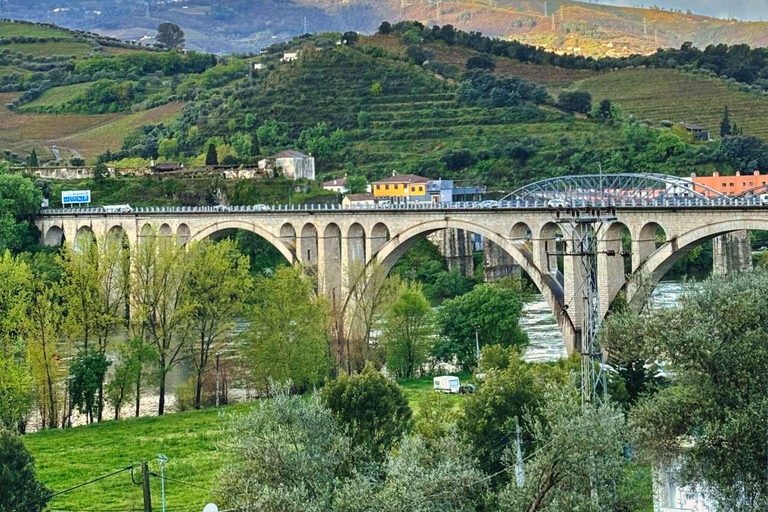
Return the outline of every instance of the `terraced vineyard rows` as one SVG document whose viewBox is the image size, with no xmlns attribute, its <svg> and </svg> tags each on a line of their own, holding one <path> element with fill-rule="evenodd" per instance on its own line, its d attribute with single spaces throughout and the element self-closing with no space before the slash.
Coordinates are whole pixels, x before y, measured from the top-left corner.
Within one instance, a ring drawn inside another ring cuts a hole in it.
<svg viewBox="0 0 768 512">
<path fill-rule="evenodd" d="M 672 70 L 645 69 L 641 70 L 624 70 L 584 80 L 575 84 L 574 88 L 591 93 L 595 102 L 607 98 L 619 102 L 626 113 L 631 113 L 642 119 L 650 119 L 656 122 L 665 120 L 698 124 L 708 128 L 712 137 L 717 138 L 725 104 L 729 107 L 731 120 L 743 128 L 745 134 L 768 139 L 768 98 L 733 90 L 718 80 L 691 75 Z"/>
</svg>

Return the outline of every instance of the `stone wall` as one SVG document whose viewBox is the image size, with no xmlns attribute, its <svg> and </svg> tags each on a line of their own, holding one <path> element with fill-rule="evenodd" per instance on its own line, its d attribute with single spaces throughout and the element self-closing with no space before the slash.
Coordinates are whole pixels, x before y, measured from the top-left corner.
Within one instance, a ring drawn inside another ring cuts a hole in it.
<svg viewBox="0 0 768 512">
<path fill-rule="evenodd" d="M 742 230 L 726 234 L 713 239 L 713 274 L 726 274 L 734 272 L 742 272 L 752 269 L 752 249 L 748 230 Z"/>
<path fill-rule="evenodd" d="M 474 275 L 474 270 L 473 247 L 471 233 L 461 229 L 444 229 L 436 232 L 428 236 L 428 239 L 434 243 L 446 259 L 447 265 L 449 270 L 459 270 L 462 276 L 467 277 Z"/>
<path fill-rule="evenodd" d="M 484 245 L 484 281 L 488 283 L 497 282 L 506 277 L 521 277 L 521 268 L 500 246 L 489 240 L 485 240 Z"/>
</svg>

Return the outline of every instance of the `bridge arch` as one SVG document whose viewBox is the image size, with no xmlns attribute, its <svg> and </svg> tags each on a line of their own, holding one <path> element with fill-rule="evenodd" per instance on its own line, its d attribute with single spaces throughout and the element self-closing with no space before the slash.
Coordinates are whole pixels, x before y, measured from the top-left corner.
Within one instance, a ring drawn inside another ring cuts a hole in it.
<svg viewBox="0 0 768 512">
<path fill-rule="evenodd" d="M 280 230 L 280 239 L 291 251 L 295 252 L 297 243 L 296 238 L 296 230 L 290 222 L 285 222 L 282 226 Z"/>
<path fill-rule="evenodd" d="M 389 228 L 383 223 L 380 222 L 375 224 L 371 230 L 370 236 L 371 240 L 371 249 L 373 254 L 370 256 L 377 254 L 382 247 L 384 247 L 391 237 Z"/>
<path fill-rule="evenodd" d="M 191 232 L 189 227 L 186 223 L 182 223 L 178 226 L 176 234 L 179 245 L 184 245 L 188 243 L 191 237 Z"/>
<path fill-rule="evenodd" d="M 65 236 L 64 231 L 61 227 L 57 225 L 52 225 L 45 233 L 43 239 L 43 244 L 46 246 L 62 246 L 65 241 Z"/>
<path fill-rule="evenodd" d="M 653 289 L 670 269 L 681 259 L 698 246 L 714 238 L 731 232 L 745 230 L 768 231 L 768 219 L 741 219 L 714 223 L 696 228 L 668 240 L 654 251 L 646 260 L 642 262 L 633 275 L 636 279 L 630 279 L 625 286 L 628 302 L 632 308 L 639 311 L 645 306 L 645 302 Z"/>
<path fill-rule="evenodd" d="M 359 264 L 365 265 L 366 260 L 366 234 L 363 227 L 360 223 L 354 222 L 349 228 L 347 232 L 348 261 L 350 265 Z"/>
<path fill-rule="evenodd" d="M 576 331 L 573 323 L 564 306 L 564 294 L 563 287 L 554 275 L 540 270 L 516 245 L 513 241 L 481 224 L 464 220 L 447 218 L 442 220 L 429 221 L 414 225 L 392 237 L 393 238 L 382 247 L 374 261 L 381 263 L 388 273 L 398 260 L 412 247 L 420 240 L 437 231 L 447 229 L 460 229 L 480 235 L 502 248 L 528 274 L 535 285 L 546 299 L 559 325 L 565 341 L 568 354 L 572 352 L 576 335 Z"/>
<path fill-rule="evenodd" d="M 294 264 L 296 260 L 295 254 L 291 252 L 287 246 L 281 242 L 279 238 L 265 229 L 252 222 L 238 219 L 234 219 L 215 223 L 198 231 L 188 239 L 190 242 L 202 240 L 206 238 L 211 237 L 223 231 L 229 230 L 240 229 L 252 232 L 258 235 L 266 240 L 278 250 L 286 259 L 290 264 Z"/>
</svg>

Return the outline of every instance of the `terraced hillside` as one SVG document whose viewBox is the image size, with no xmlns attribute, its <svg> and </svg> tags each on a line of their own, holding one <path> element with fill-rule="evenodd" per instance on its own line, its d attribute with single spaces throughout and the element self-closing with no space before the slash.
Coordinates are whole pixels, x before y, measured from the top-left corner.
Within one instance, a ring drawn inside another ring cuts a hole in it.
<svg viewBox="0 0 768 512">
<path fill-rule="evenodd" d="M 731 120 L 743 128 L 745 135 L 754 135 L 768 140 L 768 97 L 739 91 L 728 87 L 720 80 L 682 73 L 674 70 L 648 69 L 619 71 L 581 81 L 574 85 L 575 89 L 589 92 L 596 101 L 608 98 L 619 103 L 627 113 L 631 113 L 642 119 L 650 119 L 658 123 L 663 120 L 694 123 L 707 127 L 713 137 L 717 138 L 725 104 L 729 107 Z"/>
</svg>

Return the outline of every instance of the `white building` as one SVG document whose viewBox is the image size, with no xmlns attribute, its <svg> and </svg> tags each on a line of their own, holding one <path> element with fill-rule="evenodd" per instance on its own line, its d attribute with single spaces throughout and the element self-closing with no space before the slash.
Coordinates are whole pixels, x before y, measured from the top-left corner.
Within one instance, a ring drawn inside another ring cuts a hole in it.
<svg viewBox="0 0 768 512">
<path fill-rule="evenodd" d="M 347 194 L 348 190 L 346 186 L 346 177 L 342 178 L 336 179 L 329 181 L 323 183 L 323 189 L 343 194 Z"/>
<path fill-rule="evenodd" d="M 284 62 L 291 62 L 297 60 L 299 52 L 297 51 L 293 51 L 291 52 L 284 52 L 283 56 L 281 60 Z"/>
<path fill-rule="evenodd" d="M 679 468 L 674 465 L 665 465 L 661 464 L 653 468 L 653 500 L 654 512 L 707 512 L 713 509 L 713 504 L 709 503 L 701 489 L 696 488 L 682 481 L 679 474 Z"/>
<path fill-rule="evenodd" d="M 284 177 L 294 180 L 304 179 L 315 180 L 315 161 L 313 157 L 304 154 L 296 150 L 286 150 L 258 162 L 259 169 L 275 169 L 281 172 Z"/>
<path fill-rule="evenodd" d="M 359 208 L 374 207 L 376 203 L 374 198 L 372 194 L 368 193 L 362 194 L 349 194 L 345 196 L 342 200 L 342 206 L 346 208 Z"/>
</svg>

